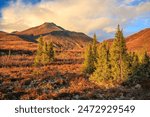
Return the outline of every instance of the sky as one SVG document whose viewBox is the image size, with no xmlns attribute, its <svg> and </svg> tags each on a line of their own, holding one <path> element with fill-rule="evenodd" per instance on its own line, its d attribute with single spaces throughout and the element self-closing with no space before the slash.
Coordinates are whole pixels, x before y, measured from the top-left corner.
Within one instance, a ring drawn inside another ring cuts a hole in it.
<svg viewBox="0 0 150 117">
<path fill-rule="evenodd" d="M 150 28 L 150 0 L 0 0 L 0 30 L 8 32 L 17 31 L 21 31 L 29 28 L 35 26 L 43 24 L 45 22 L 52 22 L 68 30 L 82 32 L 92 37 L 95 32 L 99 40 L 105 40 L 103 39 L 113 38 L 117 25 L 120 24 L 123 30 L 125 36 L 127 36 L 146 28 Z"/>
</svg>

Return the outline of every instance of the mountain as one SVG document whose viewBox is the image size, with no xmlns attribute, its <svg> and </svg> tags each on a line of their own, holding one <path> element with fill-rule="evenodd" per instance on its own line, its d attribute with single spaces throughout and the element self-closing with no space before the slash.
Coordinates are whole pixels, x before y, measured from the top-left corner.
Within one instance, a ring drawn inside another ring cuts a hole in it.
<svg viewBox="0 0 150 117">
<path fill-rule="evenodd" d="M 150 28 L 147 28 L 143 30 L 136 33 L 132 35 L 127 37 L 126 39 L 127 45 L 128 50 L 132 51 L 141 50 L 143 49 L 147 51 L 150 56 Z"/>
<path fill-rule="evenodd" d="M 80 49 L 85 47 L 85 45 L 91 41 L 91 38 L 86 35 L 83 33 L 75 32 L 66 30 L 63 28 L 53 23 L 43 23 L 45 24 L 28 29 L 27 30 L 15 33 L 17 35 L 21 38 L 25 39 L 26 40 L 35 42 L 37 38 L 41 35 L 42 35 L 44 40 L 49 41 L 53 41 L 54 45 L 56 48 L 67 49 L 76 49 L 80 48 Z"/>
<path fill-rule="evenodd" d="M 25 48 L 27 48 L 29 44 L 30 50 L 32 50 L 31 48 L 32 43 L 34 48 L 33 50 L 35 50 L 35 43 L 37 42 L 36 38 L 37 39 L 42 35 L 44 40 L 47 41 L 51 41 L 53 42 L 55 47 L 59 49 L 83 49 L 90 41 L 91 43 L 91 38 L 86 35 L 83 33 L 70 31 L 63 28 L 53 23 L 47 23 L 47 22 L 43 24 L 35 27 L 30 28 L 26 30 L 18 32 L 19 31 L 17 31 L 10 33 L 0 32 L 0 40 L 1 40 L 0 44 L 3 43 L 3 47 L 1 45 L 0 50 L 1 48 L 5 47 L 5 49 L 12 49 L 12 46 L 7 46 L 7 44 L 10 45 L 17 44 L 15 45 L 18 49 L 20 44 L 22 49 L 25 45 Z M 14 49 L 16 49 L 15 47 Z"/>
<path fill-rule="evenodd" d="M 57 24 L 51 23 L 47 23 L 47 22 L 43 24 L 42 25 L 31 28 L 20 32 L 15 33 L 17 34 L 24 35 L 33 35 L 34 36 L 45 35 L 51 32 L 56 31 L 64 31 L 64 29 L 59 26 L 55 25 Z"/>
<path fill-rule="evenodd" d="M 78 50 L 79 49 L 83 49 L 88 43 L 92 41 L 92 39 L 83 33 L 71 31 L 65 29 L 53 23 L 47 23 L 47 22 L 43 24 L 35 27 L 30 28 L 26 30 L 18 32 L 16 31 L 12 33 L 8 33 L 0 31 L 0 49 L 8 49 L 6 50 L 13 49 L 21 49 L 19 50 L 25 49 L 32 50 L 36 50 L 37 43 L 36 39 L 39 38 L 40 35 L 42 35 L 44 40 L 47 41 L 53 41 L 55 47 L 59 49 L 74 49 Z M 130 36 L 126 37 L 127 47 L 129 51 L 133 51 L 145 49 L 150 55 L 150 28 L 148 28 L 134 34 Z M 108 39 L 110 40 L 106 40 L 110 43 L 112 43 L 113 39 Z"/>
</svg>

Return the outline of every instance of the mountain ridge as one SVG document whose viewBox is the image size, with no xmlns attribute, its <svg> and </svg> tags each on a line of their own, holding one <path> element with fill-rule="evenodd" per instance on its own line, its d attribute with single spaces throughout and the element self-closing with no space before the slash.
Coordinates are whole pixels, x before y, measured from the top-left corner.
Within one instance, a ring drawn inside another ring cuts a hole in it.
<svg viewBox="0 0 150 117">
<path fill-rule="evenodd" d="M 23 31 L 18 32 L 18 31 L 11 33 L 5 34 L 7 35 L 2 38 L 5 38 L 8 34 L 12 39 L 16 40 L 14 39 L 20 38 L 22 42 L 22 40 L 35 43 L 37 38 L 40 38 L 38 37 L 43 36 L 43 39 L 46 41 L 53 41 L 55 47 L 59 49 L 66 49 L 64 50 L 73 49 L 83 49 L 87 44 L 88 43 L 92 41 L 92 39 L 88 36 L 85 34 L 80 32 L 70 31 L 63 28 L 53 23 L 48 23 L 46 22 L 41 25 L 33 27 L 30 28 Z M 5 41 L 10 39 L 6 38 Z M 11 42 L 9 41 L 9 43 L 13 43 Z M 17 38 L 14 38 L 15 37 Z"/>
<path fill-rule="evenodd" d="M 42 35 L 44 40 L 47 41 L 53 41 L 55 47 L 59 49 L 63 49 L 67 50 L 72 49 L 84 49 L 85 46 L 92 41 L 92 38 L 81 32 L 70 31 L 65 29 L 61 27 L 56 25 L 57 24 L 51 23 L 46 22 L 41 25 L 33 27 L 30 28 L 23 31 L 18 32 L 18 31 L 11 33 L 0 31 L 0 39 L 2 44 L 1 48 L 5 46 L 5 47 L 9 49 L 7 46 L 15 44 L 17 47 L 20 43 L 24 43 L 28 44 L 23 46 L 29 47 L 27 46 L 33 44 L 35 46 L 36 39 L 40 37 Z M 149 48 L 150 42 L 150 28 L 146 28 L 125 38 L 126 40 L 127 49 L 130 51 L 135 51 L 145 49 L 148 53 L 150 56 L 150 46 Z M 108 39 L 107 42 L 112 43 L 113 39 Z M 35 49 L 34 47 L 34 51 Z M 15 42 L 16 40 L 16 43 Z M 2 45 L 3 44 L 5 45 Z M 10 45 L 7 45 L 8 44 Z M 32 48 L 31 49 L 32 51 Z"/>
</svg>

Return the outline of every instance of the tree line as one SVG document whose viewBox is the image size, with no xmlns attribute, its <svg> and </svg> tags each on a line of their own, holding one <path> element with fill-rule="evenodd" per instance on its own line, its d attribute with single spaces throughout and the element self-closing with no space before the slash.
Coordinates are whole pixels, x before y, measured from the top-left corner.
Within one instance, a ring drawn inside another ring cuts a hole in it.
<svg viewBox="0 0 150 117">
<path fill-rule="evenodd" d="M 83 72 L 90 75 L 90 81 L 97 83 L 97 84 L 102 81 L 109 80 L 117 82 L 128 80 L 131 76 L 133 76 L 140 67 L 149 63 L 150 61 L 150 59 L 146 52 L 147 51 L 132 52 L 128 52 L 127 50 L 126 43 L 125 39 L 123 35 L 123 31 L 121 30 L 119 25 L 118 24 L 117 30 L 115 34 L 115 39 L 114 39 L 112 44 L 111 44 L 106 41 L 103 42 L 99 44 L 97 44 L 97 39 L 95 33 L 94 35 L 93 42 L 87 46 L 85 53 L 85 58 L 83 66 Z"/>
</svg>

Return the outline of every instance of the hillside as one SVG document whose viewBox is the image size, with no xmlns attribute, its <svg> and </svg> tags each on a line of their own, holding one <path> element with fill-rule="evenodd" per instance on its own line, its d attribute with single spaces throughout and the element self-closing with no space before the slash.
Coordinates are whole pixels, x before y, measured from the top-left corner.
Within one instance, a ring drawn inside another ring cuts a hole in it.
<svg viewBox="0 0 150 117">
<path fill-rule="evenodd" d="M 148 52 L 149 56 L 150 54 L 150 45 L 149 47 L 150 43 L 150 28 L 145 28 L 147 29 L 144 29 L 138 32 L 127 37 L 126 36 L 126 41 L 127 49 L 130 51 L 138 51 L 142 50 L 143 52 L 143 50 Z M 113 38 L 111 39 L 107 39 L 106 41 L 111 44 L 112 44 L 113 40 Z"/>
<path fill-rule="evenodd" d="M 28 50 L 28 52 L 31 51 L 29 52 L 36 50 L 37 44 L 29 41 L 27 41 L 23 39 L 16 35 L 10 34 L 7 33 L 7 34 L 0 35 L 0 52 L 1 52 L 0 54 L 4 52 L 7 53 L 9 52 L 7 51 L 15 52 L 19 53 L 17 52 L 21 51 L 21 53 L 26 53 Z"/>
<path fill-rule="evenodd" d="M 150 28 L 147 28 L 143 30 L 136 33 L 132 35 L 127 37 L 126 39 L 127 45 L 128 50 L 133 51 L 140 50 L 144 49 L 145 50 L 150 54 L 150 45 L 149 47 L 150 43 Z"/>
<path fill-rule="evenodd" d="M 0 38 L 6 36 L 8 34 L 6 32 L 0 31 Z"/>
<path fill-rule="evenodd" d="M 87 43 L 88 44 L 91 40 L 91 38 L 90 38 L 84 34 L 83 33 L 79 33 L 67 31 L 54 31 L 49 34 L 42 37 L 46 40 L 51 40 L 55 43 L 54 44 L 57 48 L 68 49 L 81 49 L 85 47 Z"/>
</svg>

